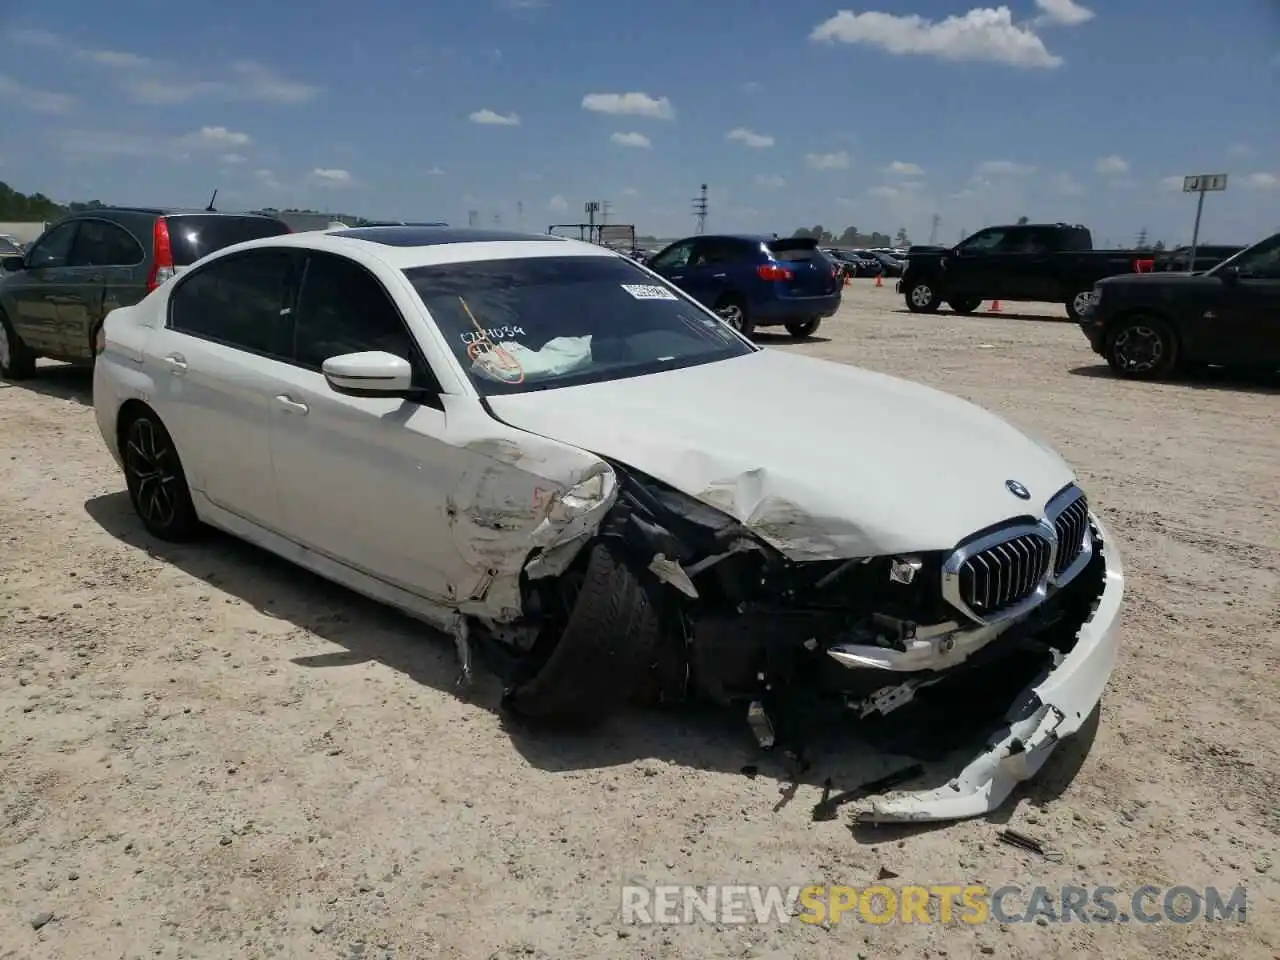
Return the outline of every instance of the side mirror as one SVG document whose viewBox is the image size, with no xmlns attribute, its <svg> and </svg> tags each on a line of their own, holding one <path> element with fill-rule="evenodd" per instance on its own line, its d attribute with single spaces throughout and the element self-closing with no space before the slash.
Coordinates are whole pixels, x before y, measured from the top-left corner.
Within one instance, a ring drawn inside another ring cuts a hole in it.
<svg viewBox="0 0 1280 960">
<path fill-rule="evenodd" d="M 406 359 L 383 351 L 369 351 L 336 356 L 323 361 L 322 371 L 330 387 L 336 392 L 354 396 L 388 396 L 403 395 L 412 389 L 412 366 Z"/>
<path fill-rule="evenodd" d="M 1240 272 L 1238 267 L 1233 265 L 1226 267 L 1219 271 L 1219 275 L 1225 284 L 1235 284 L 1239 282 L 1240 278 Z"/>
<path fill-rule="evenodd" d="M 17 272 L 25 269 L 25 261 L 23 256 L 6 256 L 0 259 L 0 269 L 7 272 Z"/>
</svg>

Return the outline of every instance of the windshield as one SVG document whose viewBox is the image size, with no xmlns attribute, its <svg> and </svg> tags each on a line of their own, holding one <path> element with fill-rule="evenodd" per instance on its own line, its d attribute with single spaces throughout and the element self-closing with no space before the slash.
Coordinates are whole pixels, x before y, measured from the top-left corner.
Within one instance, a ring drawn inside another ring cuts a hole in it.
<svg viewBox="0 0 1280 960">
<path fill-rule="evenodd" d="M 1240 251 L 1207 271 L 1207 275 L 1216 275 L 1227 269 L 1236 268 L 1243 277 L 1280 278 L 1280 232 Z"/>
<path fill-rule="evenodd" d="M 688 300 L 673 287 L 641 270 L 631 261 L 615 256 L 569 256 L 464 262 L 413 268 L 404 271 L 481 396 L 501 395 L 626 378 L 742 356 L 756 350 L 711 313 Z"/>
</svg>

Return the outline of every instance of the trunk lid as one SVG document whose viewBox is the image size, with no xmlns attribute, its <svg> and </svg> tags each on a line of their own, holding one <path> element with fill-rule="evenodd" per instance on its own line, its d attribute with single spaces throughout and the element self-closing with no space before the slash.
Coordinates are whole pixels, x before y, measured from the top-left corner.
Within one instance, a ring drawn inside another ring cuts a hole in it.
<svg viewBox="0 0 1280 960">
<path fill-rule="evenodd" d="M 789 295 L 802 297 L 829 295 L 838 289 L 839 283 L 834 264 L 819 248 L 817 239 L 795 237 L 772 240 L 767 243 L 770 254 L 782 266 L 791 271 L 792 279 L 782 281 Z"/>
</svg>

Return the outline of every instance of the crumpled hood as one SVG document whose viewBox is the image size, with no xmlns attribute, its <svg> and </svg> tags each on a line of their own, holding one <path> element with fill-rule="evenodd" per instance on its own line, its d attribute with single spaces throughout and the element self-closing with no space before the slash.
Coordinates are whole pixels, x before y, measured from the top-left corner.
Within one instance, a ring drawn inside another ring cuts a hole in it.
<svg viewBox="0 0 1280 960">
<path fill-rule="evenodd" d="M 1019 515 L 1042 515 L 1045 503 L 1075 477 L 1060 457 L 998 417 L 966 401 L 911 382 L 846 365 L 770 349 L 735 359 L 630 379 L 489 398 L 494 413 L 511 426 L 567 443 L 627 464 L 729 514 L 795 561 L 947 549 L 980 529 Z M 1005 485 L 1010 479 L 1026 487 L 1030 500 L 1018 499 Z"/>
</svg>

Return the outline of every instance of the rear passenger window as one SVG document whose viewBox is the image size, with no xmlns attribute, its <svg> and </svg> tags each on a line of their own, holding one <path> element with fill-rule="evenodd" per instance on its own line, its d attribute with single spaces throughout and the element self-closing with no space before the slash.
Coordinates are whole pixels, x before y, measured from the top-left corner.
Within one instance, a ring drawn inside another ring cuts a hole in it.
<svg viewBox="0 0 1280 960">
<path fill-rule="evenodd" d="M 418 352 L 395 304 L 380 282 L 362 267 L 344 257 L 325 253 L 312 252 L 309 257 L 296 314 L 295 356 L 299 365 L 318 371 L 328 358 L 350 353 L 370 351 L 383 351 L 404 358 L 419 368 Z"/>
<path fill-rule="evenodd" d="M 85 266 L 131 266 L 143 262 L 144 254 L 140 245 L 130 234 L 118 225 L 104 220 L 88 219 L 82 221 L 69 255 L 67 265 L 72 267 Z"/>
<path fill-rule="evenodd" d="M 169 300 L 169 325 L 173 330 L 258 354 L 283 359 L 292 359 L 292 319 L 287 310 L 293 287 L 295 256 L 289 251 L 254 251 L 222 258 L 182 277 Z"/>
</svg>

